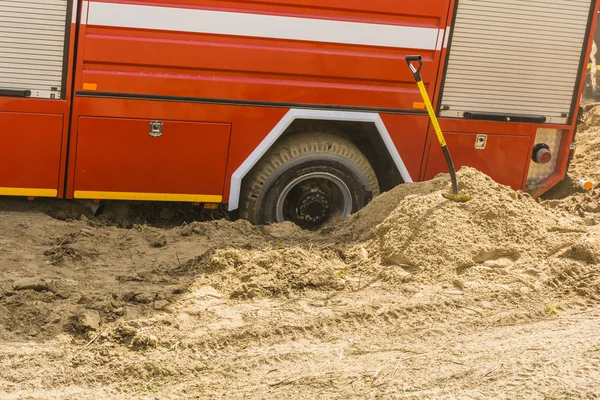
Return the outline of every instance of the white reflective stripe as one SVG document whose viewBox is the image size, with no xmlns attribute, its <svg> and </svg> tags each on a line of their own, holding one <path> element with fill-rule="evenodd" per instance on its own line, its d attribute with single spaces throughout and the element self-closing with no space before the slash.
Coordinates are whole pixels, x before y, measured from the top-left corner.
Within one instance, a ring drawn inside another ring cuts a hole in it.
<svg viewBox="0 0 600 400">
<path fill-rule="evenodd" d="M 78 10 L 79 0 L 75 0 L 73 1 L 72 10 L 72 23 L 76 23 Z"/>
<path fill-rule="evenodd" d="M 90 2 L 87 24 L 91 25 L 201 33 L 322 42 L 428 50 L 435 50 L 440 29 L 417 27 L 376 24 L 257 14 L 203 10 L 175 7 L 165 7 L 99 2 Z"/>
<path fill-rule="evenodd" d="M 451 29 L 452 29 L 449 25 L 446 30 L 446 34 L 445 36 L 443 48 L 448 48 L 449 39 L 451 35 Z"/>
<path fill-rule="evenodd" d="M 437 40 L 436 45 L 436 51 L 438 51 L 442 50 L 443 45 L 444 41 L 444 36 L 445 30 L 441 29 L 439 31 Z"/>
<path fill-rule="evenodd" d="M 267 152 L 292 123 L 295 119 L 306 119 L 336 121 L 358 122 L 373 123 L 376 127 L 404 182 L 409 183 L 413 181 L 388 131 L 379 114 L 375 113 L 367 113 L 335 111 L 291 109 L 279 122 L 258 146 L 233 174 L 231 180 L 228 206 L 229 212 L 238 209 L 241 192 L 241 188 L 242 180 L 246 175 Z"/>
<path fill-rule="evenodd" d="M 88 14 L 89 6 L 89 2 L 87 1 L 83 1 L 82 5 L 81 18 L 81 24 L 87 24 Z"/>
</svg>

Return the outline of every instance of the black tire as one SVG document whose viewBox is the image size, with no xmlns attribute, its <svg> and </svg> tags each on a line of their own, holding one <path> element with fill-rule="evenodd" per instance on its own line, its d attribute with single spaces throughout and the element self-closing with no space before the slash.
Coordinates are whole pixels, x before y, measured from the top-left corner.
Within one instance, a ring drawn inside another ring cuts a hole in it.
<svg viewBox="0 0 600 400">
<path fill-rule="evenodd" d="M 336 205 L 354 213 L 361 209 L 380 193 L 377 176 L 368 160 L 356 146 L 348 140 L 334 134 L 317 132 L 294 135 L 284 139 L 268 152 L 245 180 L 242 190 L 240 213 L 241 218 L 249 220 L 252 224 L 263 225 L 282 221 L 280 212 L 278 217 L 278 204 L 282 203 L 282 198 L 288 199 L 285 191 L 299 179 L 306 179 L 313 176 L 327 178 L 316 178 L 312 181 L 306 181 L 319 186 L 329 185 L 330 197 L 335 200 Z M 300 225 L 307 224 L 311 226 L 325 222 L 324 220 L 311 220 L 309 224 L 305 219 L 290 217 L 283 220 L 290 220 Z M 284 201 L 288 209 L 293 208 L 297 217 L 300 209 L 305 211 L 306 207 L 292 207 L 294 199 Z M 323 209 L 322 204 L 328 204 L 334 208 L 329 202 L 328 196 L 320 196 L 325 198 L 323 203 L 319 202 L 318 210 Z M 312 191 L 301 191 L 300 199 L 305 199 Z M 317 188 L 318 196 L 325 193 Z M 332 191 L 340 191 L 343 195 L 337 195 Z M 319 218 L 326 218 L 318 211 Z M 351 204 L 346 200 L 351 198 Z M 293 190 L 300 191 L 294 186 Z M 336 184 L 331 184 L 328 179 Z"/>
</svg>

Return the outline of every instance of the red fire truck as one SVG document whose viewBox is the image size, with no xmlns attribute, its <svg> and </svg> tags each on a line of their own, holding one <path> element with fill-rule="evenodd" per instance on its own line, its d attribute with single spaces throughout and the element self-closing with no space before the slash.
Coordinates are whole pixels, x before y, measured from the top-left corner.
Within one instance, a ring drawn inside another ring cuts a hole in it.
<svg viewBox="0 0 600 400">
<path fill-rule="evenodd" d="M 288 220 L 307 225 L 320 224 L 336 212 L 346 216 L 366 205 L 374 196 L 404 182 L 428 180 L 447 168 L 419 93 L 404 56 L 423 56 L 423 79 L 437 112 L 456 166 L 472 166 L 511 187 L 539 195 L 563 179 L 570 154 L 596 19 L 597 0 L 436 0 L 406 1 L 376 0 L 7 0 L 0 2 L 0 120 L 2 127 L 0 195 L 99 200 L 181 201 L 207 205 L 222 204 L 257 224 Z"/>
</svg>

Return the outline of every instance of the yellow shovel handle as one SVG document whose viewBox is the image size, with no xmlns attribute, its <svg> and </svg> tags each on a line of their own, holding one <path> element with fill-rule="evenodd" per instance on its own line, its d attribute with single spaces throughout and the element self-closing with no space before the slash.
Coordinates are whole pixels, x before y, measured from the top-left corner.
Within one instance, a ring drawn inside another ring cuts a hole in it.
<svg viewBox="0 0 600 400">
<path fill-rule="evenodd" d="M 418 80 L 417 83 L 419 89 L 427 110 L 432 123 L 439 142 L 442 147 L 444 147 L 447 145 L 440 126 L 435 113 L 424 84 L 422 80 Z"/>
</svg>

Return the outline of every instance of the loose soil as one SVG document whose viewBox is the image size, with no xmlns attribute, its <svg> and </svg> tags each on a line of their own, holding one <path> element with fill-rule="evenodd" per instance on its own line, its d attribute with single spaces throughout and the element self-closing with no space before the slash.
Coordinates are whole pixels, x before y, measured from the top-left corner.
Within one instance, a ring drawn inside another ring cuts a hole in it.
<svg viewBox="0 0 600 400">
<path fill-rule="evenodd" d="M 91 206 L 57 201 L 25 202 L 10 198 L 0 203 L 0 399 L 172 399 L 187 398 L 292 399 L 385 398 L 420 399 L 600 399 L 600 205 L 600 191 L 584 192 L 573 186 L 539 201 L 498 184 L 476 170 L 465 168 L 458 173 L 461 190 L 474 198 L 468 203 L 452 203 L 441 196 L 451 188 L 445 174 L 427 182 L 402 185 L 376 198 L 369 206 L 352 217 L 315 232 L 305 232 L 289 223 L 260 228 L 243 221 L 230 222 L 219 212 L 202 212 L 186 206 L 111 203 L 96 217 Z M 598 180 L 600 107 L 590 108 L 571 173 Z"/>
</svg>

